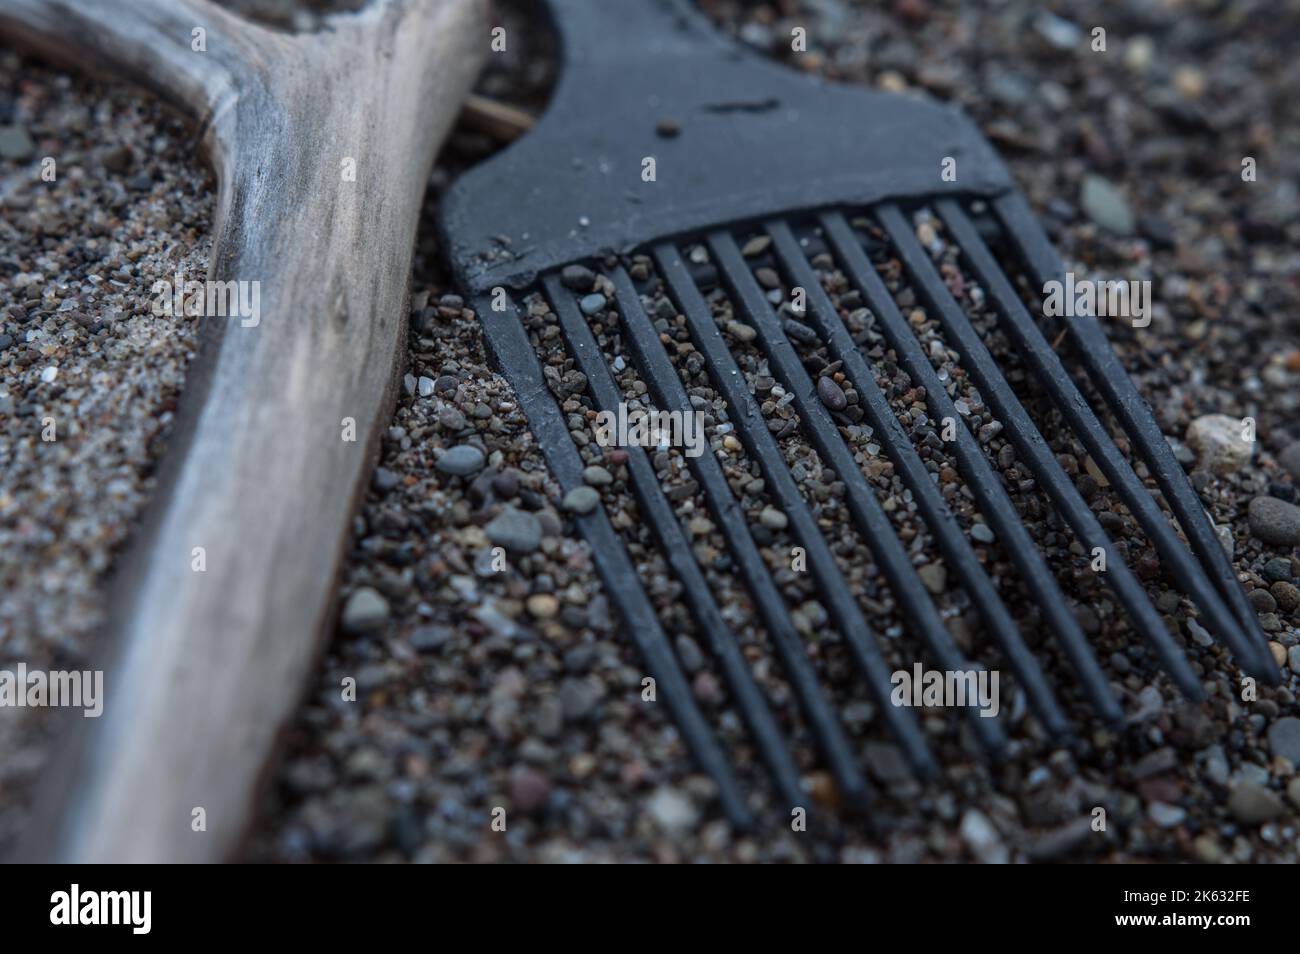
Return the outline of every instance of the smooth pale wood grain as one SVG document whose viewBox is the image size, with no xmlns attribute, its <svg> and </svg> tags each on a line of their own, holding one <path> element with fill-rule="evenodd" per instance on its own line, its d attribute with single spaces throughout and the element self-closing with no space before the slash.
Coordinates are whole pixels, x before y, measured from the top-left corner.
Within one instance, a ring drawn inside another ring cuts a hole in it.
<svg viewBox="0 0 1300 954">
<path fill-rule="evenodd" d="M 284 35 L 251 24 L 201 0 L 0 0 L 3 35 L 65 62 L 138 81 L 196 119 L 220 181 L 217 233 L 209 279 L 261 282 L 261 323 L 241 328 L 238 318 L 205 318 L 201 352 L 190 372 L 177 429 L 168 448 L 156 499 L 116 582 L 103 716 L 77 727 L 44 782 L 41 817 L 27 850 L 42 858 L 84 861 L 202 861 L 226 858 L 238 845 L 279 734 L 296 709 L 328 623 L 350 515 L 367 478 L 379 434 L 390 418 L 404 342 L 408 280 L 419 209 L 434 155 L 482 63 L 489 41 L 485 0 L 378 0 L 361 12 L 330 17 L 331 28 L 313 34 Z M 194 26 L 207 29 L 207 53 L 190 50 Z M 207 832 L 191 832 L 192 809 L 206 809 Z M 195 546 L 206 547 L 206 573 L 190 570 Z M 341 181 L 342 158 L 356 159 L 356 182 Z M 355 420 L 357 441 L 342 441 L 342 419 Z"/>
</svg>

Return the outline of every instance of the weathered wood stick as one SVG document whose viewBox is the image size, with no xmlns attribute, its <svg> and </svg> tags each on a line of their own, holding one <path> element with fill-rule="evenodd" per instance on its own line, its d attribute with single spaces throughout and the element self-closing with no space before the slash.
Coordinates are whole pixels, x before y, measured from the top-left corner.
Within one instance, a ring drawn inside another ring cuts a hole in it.
<svg viewBox="0 0 1300 954">
<path fill-rule="evenodd" d="M 471 93 L 465 100 L 458 123 L 489 136 L 497 142 L 505 144 L 513 141 L 532 129 L 537 121 L 532 114 L 519 108 L 479 94 Z"/>
<path fill-rule="evenodd" d="M 259 283 L 260 316 L 205 317 L 203 338 L 147 520 L 115 583 L 103 715 L 70 740 L 43 781 L 44 823 L 36 824 L 28 851 L 46 859 L 86 861 L 204 861 L 226 858 L 238 845 L 278 736 L 297 706 L 332 612 L 332 597 L 356 497 L 362 492 L 379 434 L 390 418 L 403 346 L 412 247 L 429 169 L 488 48 L 485 0 L 377 0 L 359 13 L 335 15 L 321 32 L 289 36 L 258 27 L 201 0 L 0 0 L 3 34 L 47 55 L 138 81 L 198 120 L 220 181 L 217 233 L 208 280 Z M 193 830 L 201 808 L 207 831 Z"/>
</svg>

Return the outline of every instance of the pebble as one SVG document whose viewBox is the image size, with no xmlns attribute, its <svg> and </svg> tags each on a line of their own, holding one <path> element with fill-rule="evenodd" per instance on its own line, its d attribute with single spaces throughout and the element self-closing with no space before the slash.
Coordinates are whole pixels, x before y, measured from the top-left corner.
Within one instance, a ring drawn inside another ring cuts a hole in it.
<svg viewBox="0 0 1300 954">
<path fill-rule="evenodd" d="M 1055 49 L 1064 51 L 1077 48 L 1083 37 L 1082 31 L 1073 23 L 1045 10 L 1035 18 L 1034 25 L 1037 32 Z"/>
<path fill-rule="evenodd" d="M 759 514 L 759 519 L 762 526 L 772 530 L 784 530 L 788 525 L 788 519 L 786 515 L 780 511 L 770 506 L 766 506 Z"/>
<path fill-rule="evenodd" d="M 1300 718 L 1289 716 L 1277 720 L 1269 728 L 1267 736 L 1271 753 L 1276 757 L 1282 757 L 1287 759 L 1298 768 L 1300 768 Z"/>
<path fill-rule="evenodd" d="M 525 604 L 528 611 L 534 618 L 541 620 L 553 619 L 558 613 L 560 606 L 558 598 L 551 594 L 535 594 L 528 597 Z"/>
<path fill-rule="evenodd" d="M 1221 414 L 1212 414 L 1195 418 L 1188 427 L 1185 437 L 1185 444 L 1197 454 L 1197 466 L 1220 476 L 1228 476 L 1237 472 L 1249 463 L 1253 452 L 1254 444 L 1244 439 L 1241 419 Z"/>
<path fill-rule="evenodd" d="M 1287 613 L 1291 613 L 1300 607 L 1300 588 L 1288 581 L 1279 581 L 1272 584 L 1269 591 L 1277 606 Z"/>
<path fill-rule="evenodd" d="M 564 496 L 561 505 L 565 511 L 582 515 L 588 514 L 595 510 L 600 501 L 600 494 L 591 486 L 580 486 L 571 490 Z"/>
<path fill-rule="evenodd" d="M 539 770 L 530 766 L 522 766 L 511 773 L 509 787 L 511 803 L 514 809 L 526 815 L 535 814 L 544 806 L 551 792 L 551 783 L 549 778 Z"/>
<path fill-rule="evenodd" d="M 1135 224 L 1132 210 L 1124 193 L 1104 177 L 1091 174 L 1084 177 L 1081 193 L 1080 204 L 1088 218 L 1099 226 L 1119 236 L 1128 236 L 1133 233 Z"/>
<path fill-rule="evenodd" d="M 454 635 L 453 631 L 450 627 L 438 625 L 419 626 L 411 635 L 409 640 L 411 647 L 420 652 L 433 652 L 440 649 L 449 642 Z"/>
<path fill-rule="evenodd" d="M 614 479 L 612 474 L 605 468 L 597 465 L 593 465 L 585 468 L 583 472 L 583 478 L 586 483 L 594 487 L 607 486 L 613 483 Z"/>
<path fill-rule="evenodd" d="M 839 384 L 829 377 L 823 376 L 817 381 L 817 393 L 823 404 L 832 411 L 843 411 L 847 405 L 847 398 Z"/>
<path fill-rule="evenodd" d="M 1266 563 L 1260 572 L 1261 576 L 1270 583 L 1280 581 L 1290 581 L 1293 575 L 1291 560 L 1284 558 L 1273 558 Z"/>
<path fill-rule="evenodd" d="M 646 805 L 647 811 L 658 828 L 666 835 L 672 837 L 680 837 L 688 834 L 698 825 L 699 813 L 689 796 L 676 789 L 665 786 L 657 789 Z"/>
<path fill-rule="evenodd" d="M 1291 547 L 1300 545 L 1300 507 L 1273 497 L 1259 496 L 1251 500 L 1248 509 L 1248 519 L 1251 535 L 1266 544 Z"/>
<path fill-rule="evenodd" d="M 975 522 L 971 524 L 970 537 L 977 542 L 988 544 L 995 542 L 996 538 L 994 531 L 986 524 L 981 522 Z"/>
<path fill-rule="evenodd" d="M 508 469 L 492 478 L 491 485 L 493 494 L 500 500 L 508 500 L 516 496 L 519 490 L 519 475 L 514 469 Z"/>
<path fill-rule="evenodd" d="M 532 514 L 512 508 L 506 508 L 483 529 L 492 543 L 502 546 L 512 553 L 523 554 L 534 552 L 540 547 L 542 534 L 541 522 Z"/>
<path fill-rule="evenodd" d="M 1228 799 L 1228 809 L 1233 818 L 1244 824 L 1254 826 L 1276 819 L 1285 813 L 1285 806 L 1279 797 L 1269 789 L 1257 784 L 1244 782 L 1232 789 Z"/>
<path fill-rule="evenodd" d="M 109 171 L 118 174 L 123 174 L 129 171 L 134 161 L 133 151 L 125 144 L 108 150 L 103 154 L 101 161 L 104 168 Z"/>
<path fill-rule="evenodd" d="M 588 678 L 567 677 L 561 684 L 558 695 L 566 719 L 572 721 L 584 719 L 594 711 L 603 693 L 602 687 Z"/>
<path fill-rule="evenodd" d="M 439 471 L 454 476 L 466 477 L 474 474 L 481 470 L 485 463 L 485 456 L 482 450 L 472 445 L 459 445 L 450 449 L 438 459 L 436 466 Z"/>
<path fill-rule="evenodd" d="M 1134 778 L 1141 779 L 1172 770 L 1177 766 L 1177 756 L 1172 748 L 1166 746 L 1151 752 L 1137 760 L 1133 765 L 1132 772 Z"/>
<path fill-rule="evenodd" d="M 1158 827 L 1167 829 L 1172 828 L 1182 823 L 1186 817 L 1186 811 L 1180 807 L 1154 800 L 1148 807 L 1148 815 Z"/>
<path fill-rule="evenodd" d="M 584 315 L 591 316 L 598 314 L 606 307 L 606 300 L 603 294 L 594 293 L 585 296 L 579 301 L 580 308 Z"/>
<path fill-rule="evenodd" d="M 946 590 L 946 571 L 942 563 L 930 563 L 918 569 L 918 574 L 925 588 L 933 595 L 940 595 Z"/>
<path fill-rule="evenodd" d="M 566 288 L 578 292 L 590 292 L 595 284 L 596 276 L 592 270 L 582 265 L 573 264 L 563 268 L 561 272 L 561 282 Z"/>
<path fill-rule="evenodd" d="M 976 809 L 971 808 L 965 813 L 960 824 L 960 835 L 976 859 L 982 863 L 991 864 L 1005 864 L 1009 859 L 1009 852 L 997 831 L 987 817 Z"/>
<path fill-rule="evenodd" d="M 1297 809 L 1300 809 L 1300 774 L 1291 779 L 1287 787 L 1287 797 Z"/>
<path fill-rule="evenodd" d="M 363 635 L 373 633 L 381 629 L 387 622 L 390 616 L 390 607 L 388 601 L 373 588 L 363 586 L 353 591 L 348 598 L 344 607 L 341 620 L 344 631 L 353 635 Z"/>
<path fill-rule="evenodd" d="M 0 125 L 0 157 L 7 160 L 22 161 L 27 159 L 34 153 L 34 144 L 26 129 L 22 125 Z"/>
<path fill-rule="evenodd" d="M 418 392 L 421 397 L 431 397 L 435 392 L 435 381 L 427 376 L 420 376 L 417 382 L 418 388 Z"/>
<path fill-rule="evenodd" d="M 372 484 L 377 491 L 386 492 L 395 488 L 400 484 L 402 480 L 401 476 L 386 468 L 377 466 L 372 477 Z"/>
<path fill-rule="evenodd" d="M 1279 668 L 1287 664 L 1287 648 L 1280 643 L 1273 641 L 1269 641 L 1269 647 L 1270 651 L 1276 664 Z"/>
<path fill-rule="evenodd" d="M 1276 611 L 1277 607 L 1277 602 L 1274 596 L 1267 589 L 1257 588 L 1248 593 L 1248 598 L 1256 612 L 1262 614 L 1272 613 Z"/>
<path fill-rule="evenodd" d="M 1277 460 L 1284 470 L 1292 476 L 1295 480 L 1300 481 L 1300 441 L 1289 445 L 1277 455 Z"/>
<path fill-rule="evenodd" d="M 702 669 L 705 664 L 705 658 L 698 644 L 690 636 L 682 635 L 676 639 L 676 647 L 682 668 L 689 674 L 693 674 Z"/>
<path fill-rule="evenodd" d="M 1288 664 L 1293 673 L 1300 676 L 1300 643 L 1290 647 L 1288 651 Z M 1300 762 L 1296 764 L 1300 767 Z"/>
</svg>

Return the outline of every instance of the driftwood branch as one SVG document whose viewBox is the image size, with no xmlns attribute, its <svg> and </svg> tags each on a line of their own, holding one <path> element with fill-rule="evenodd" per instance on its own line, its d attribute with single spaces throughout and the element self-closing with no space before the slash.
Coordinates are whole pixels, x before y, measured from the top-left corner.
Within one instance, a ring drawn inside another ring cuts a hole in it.
<svg viewBox="0 0 1300 954">
<path fill-rule="evenodd" d="M 0 0 L 0 25 L 7 36 L 55 58 L 136 80 L 194 117 L 205 135 L 220 183 L 217 233 L 209 280 L 259 283 L 260 319 L 208 316 L 156 497 L 114 591 L 104 714 L 60 752 L 42 801 L 49 817 L 33 831 L 34 854 L 64 861 L 214 860 L 229 856 L 245 830 L 259 780 L 309 675 L 328 621 L 350 515 L 367 477 L 379 434 L 389 420 L 403 348 L 411 253 L 423 193 L 437 146 L 453 121 L 487 51 L 485 0 L 377 0 L 362 12 L 332 16 L 326 30 L 304 35 L 281 34 L 253 25 L 201 0 Z M 206 29 L 206 53 L 192 50 L 193 28 Z M 191 830 L 196 807 L 206 812 L 206 833 Z M 206 571 L 193 570 L 195 547 L 204 547 Z"/>
</svg>

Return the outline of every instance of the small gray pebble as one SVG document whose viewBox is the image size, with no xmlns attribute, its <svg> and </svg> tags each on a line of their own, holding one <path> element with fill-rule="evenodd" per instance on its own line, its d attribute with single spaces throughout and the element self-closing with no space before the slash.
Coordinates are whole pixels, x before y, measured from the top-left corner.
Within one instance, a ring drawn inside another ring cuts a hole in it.
<svg viewBox="0 0 1300 954">
<path fill-rule="evenodd" d="M 438 459 L 436 466 L 439 471 L 455 476 L 465 477 L 475 474 L 484 466 L 485 456 L 481 450 L 471 445 L 459 445 L 450 449 Z"/>
</svg>

